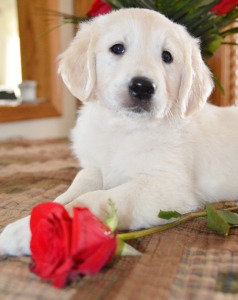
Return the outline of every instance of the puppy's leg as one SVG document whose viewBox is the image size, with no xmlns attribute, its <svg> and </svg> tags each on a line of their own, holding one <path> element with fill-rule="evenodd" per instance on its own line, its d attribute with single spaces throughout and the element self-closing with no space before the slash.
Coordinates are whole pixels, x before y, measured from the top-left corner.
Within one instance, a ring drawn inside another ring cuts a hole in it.
<svg viewBox="0 0 238 300">
<path fill-rule="evenodd" d="M 7 225 L 0 235 L 0 255 L 8 254 L 9 255 L 30 255 L 30 243 L 31 235 L 30 228 L 29 224 L 30 216 L 28 216 Z M 79 172 L 70 186 L 67 191 L 57 198 L 54 201 L 63 204 L 68 203 L 76 198 L 80 195 L 84 193 L 98 189 L 102 189 L 102 177 L 101 172 L 97 169 L 92 168 L 90 169 L 85 169 Z"/>
<path fill-rule="evenodd" d="M 115 204 L 120 222 L 119 227 L 121 229 L 133 229 L 146 228 L 165 223 L 165 221 L 158 218 L 158 214 L 160 210 L 176 210 L 182 213 L 184 213 L 197 208 L 198 204 L 194 198 L 194 195 L 183 186 L 178 186 L 176 182 L 172 183 L 171 181 L 166 182 L 159 177 L 153 178 L 141 178 L 136 179 L 117 187 L 107 190 L 90 192 L 81 196 L 77 199 L 66 205 L 67 210 L 71 213 L 73 206 L 83 206 L 87 207 L 96 215 L 101 219 L 105 221 L 105 210 L 110 211 L 110 207 L 108 205 L 108 199 L 112 199 Z"/>
<path fill-rule="evenodd" d="M 6 226 L 0 235 L 0 255 L 30 255 L 30 239 L 31 237 L 29 220 L 30 222 L 30 216 L 26 216 L 28 217 L 23 218 L 12 223 Z"/>
<path fill-rule="evenodd" d="M 99 169 L 95 168 L 88 168 L 81 170 L 76 176 L 68 189 L 62 194 L 55 199 L 54 202 L 60 203 L 65 205 L 72 201 L 81 195 L 89 192 L 92 191 L 103 189 L 103 182 L 102 175 Z"/>
<path fill-rule="evenodd" d="M 108 205 L 108 200 L 110 199 L 114 202 L 117 212 L 119 218 L 119 222 L 120 229 L 133 229 L 141 227 L 150 227 L 145 225 L 144 217 L 146 213 L 145 208 L 145 201 L 148 202 L 149 191 L 147 195 L 145 185 L 133 182 L 130 182 L 114 188 L 107 190 L 100 190 L 92 192 L 87 193 L 79 197 L 75 200 L 66 205 L 67 210 L 71 213 L 73 207 L 78 206 L 88 207 L 91 211 L 93 213 L 99 217 L 102 221 L 105 220 L 106 215 L 106 211 L 110 212 L 110 208 Z M 159 212 L 155 212 L 155 214 Z"/>
</svg>

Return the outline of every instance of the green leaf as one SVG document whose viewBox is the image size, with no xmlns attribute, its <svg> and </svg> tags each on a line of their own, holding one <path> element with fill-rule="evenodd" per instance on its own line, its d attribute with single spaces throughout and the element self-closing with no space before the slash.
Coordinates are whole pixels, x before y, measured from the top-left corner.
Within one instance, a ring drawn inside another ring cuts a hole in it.
<svg viewBox="0 0 238 300">
<path fill-rule="evenodd" d="M 210 204 L 207 204 L 206 207 L 207 217 L 208 221 L 207 223 L 207 227 L 216 231 L 219 233 L 225 235 L 223 236 L 228 236 L 229 232 L 230 226 L 228 223 L 221 214 L 217 212 L 215 208 Z"/>
<path fill-rule="evenodd" d="M 170 16 L 175 22 L 182 18 L 182 17 L 188 13 L 190 8 L 194 6 L 199 1 L 197 0 L 193 0 L 191 1 L 177 1 L 176 5 L 177 5 L 176 9 L 172 15 Z"/>
<path fill-rule="evenodd" d="M 172 218 L 180 218 L 182 216 L 179 212 L 175 211 L 164 211 L 160 210 L 158 217 L 164 219 L 168 220 Z"/>
<path fill-rule="evenodd" d="M 219 213 L 226 222 L 231 225 L 238 225 L 238 214 L 236 213 L 235 213 L 228 211 L 224 210 L 220 212 Z"/>
<path fill-rule="evenodd" d="M 238 27 L 234 27 L 236 28 L 232 28 L 228 30 L 224 31 L 219 34 L 221 34 L 223 38 L 229 35 L 238 33 Z"/>
<path fill-rule="evenodd" d="M 221 44 L 222 42 L 222 37 L 216 34 L 210 34 L 208 39 L 207 39 L 204 41 L 202 41 L 202 51 L 213 54 L 218 48 Z"/>
<path fill-rule="evenodd" d="M 225 95 L 225 90 L 220 80 L 217 76 L 213 70 L 211 70 L 212 74 L 213 74 L 213 78 L 216 84 L 220 90 L 223 95 Z"/>
<path fill-rule="evenodd" d="M 223 42 L 220 44 L 225 45 L 238 46 L 238 43 L 234 42 Z"/>
<path fill-rule="evenodd" d="M 141 0 L 137 0 L 139 1 L 134 1 L 137 7 L 145 8 L 153 10 L 156 10 L 155 1 Z"/>
<path fill-rule="evenodd" d="M 115 9 L 119 9 L 124 7 L 122 3 L 120 2 L 122 1 L 112 0 L 108 1 L 110 0 L 106 1 L 104 1 L 108 4 L 112 6 L 110 7 L 113 7 Z"/>
</svg>

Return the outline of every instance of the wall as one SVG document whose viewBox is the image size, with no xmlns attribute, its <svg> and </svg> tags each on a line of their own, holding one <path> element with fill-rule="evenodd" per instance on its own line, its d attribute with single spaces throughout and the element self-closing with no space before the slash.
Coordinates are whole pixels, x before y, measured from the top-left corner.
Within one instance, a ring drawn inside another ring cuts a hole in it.
<svg viewBox="0 0 238 300">
<path fill-rule="evenodd" d="M 16 5 L 14 0 L 7 0 L 0 2 L 0 39 L 1 43 L 0 52 L 0 84 L 12 86 L 16 86 L 21 80 L 21 68 L 20 45 L 18 30 L 17 15 L 17 10 Z M 15 71 L 13 72 L 8 72 L 9 69 Z"/>
<path fill-rule="evenodd" d="M 52 118 L 33 120 L 0 124 L 0 139 L 2 140 L 16 138 L 21 138 L 34 139 L 66 137 L 69 135 L 70 130 L 73 126 L 75 121 L 76 111 L 76 101 L 64 86 L 63 91 L 63 116 L 59 118 Z M 73 25 L 65 25 L 61 27 L 61 45 L 62 51 L 67 47 L 71 40 L 73 36 Z M 65 0 L 60 0 L 60 11 L 71 14 L 73 13 L 73 0 L 63 1 Z"/>
</svg>

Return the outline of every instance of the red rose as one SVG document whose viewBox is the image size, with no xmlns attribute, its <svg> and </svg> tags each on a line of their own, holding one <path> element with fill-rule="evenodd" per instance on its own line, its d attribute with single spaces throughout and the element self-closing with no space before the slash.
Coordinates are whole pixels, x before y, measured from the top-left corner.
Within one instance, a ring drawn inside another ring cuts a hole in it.
<svg viewBox="0 0 238 300">
<path fill-rule="evenodd" d="M 103 1 L 101 0 L 95 0 L 93 3 L 91 8 L 89 12 L 88 11 L 88 16 L 91 17 L 97 17 L 95 16 L 106 14 L 112 11 L 112 7 Z"/>
<path fill-rule="evenodd" d="M 230 11 L 238 4 L 238 0 L 221 0 L 218 4 L 214 6 L 211 10 L 212 11 L 216 12 L 217 15 L 222 15 L 226 14 Z"/>
<path fill-rule="evenodd" d="M 44 203 L 35 207 L 32 211 L 30 224 L 32 233 L 31 246 L 30 244 L 32 254 L 33 262 L 31 266 L 31 271 L 35 273 L 43 279 L 49 280 L 53 281 L 53 285 L 57 287 L 63 287 L 66 283 L 71 281 L 80 274 L 96 274 L 111 260 L 115 253 L 117 248 L 117 237 L 94 215 L 86 208 L 75 207 L 73 210 L 73 217 L 71 218 L 65 208 L 61 204 L 55 203 Z"/>
</svg>

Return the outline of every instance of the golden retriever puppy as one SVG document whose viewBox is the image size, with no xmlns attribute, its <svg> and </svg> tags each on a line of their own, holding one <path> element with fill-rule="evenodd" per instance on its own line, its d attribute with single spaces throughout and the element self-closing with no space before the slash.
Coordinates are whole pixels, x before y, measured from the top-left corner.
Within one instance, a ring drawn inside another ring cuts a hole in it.
<svg viewBox="0 0 238 300">
<path fill-rule="evenodd" d="M 143 9 L 123 9 L 94 19 L 81 25 L 79 31 L 67 50 L 60 57 L 59 71 L 71 93 L 84 102 L 84 106 L 80 113 L 75 127 L 72 132 L 72 141 L 73 149 L 83 168 L 78 174 L 67 191 L 55 200 L 65 205 L 70 212 L 73 206 L 87 206 L 98 216 L 103 219 L 108 208 L 108 199 L 112 199 L 116 206 L 122 229 L 132 229 L 145 228 L 161 224 L 165 221 L 158 218 L 159 210 L 174 210 L 185 213 L 201 208 L 207 202 L 238 199 L 238 107 L 222 108 L 216 107 L 206 103 L 213 87 L 211 75 L 200 54 L 199 41 L 190 36 L 184 27 L 172 22 L 159 13 Z M 17 255 L 30 252 L 29 247 L 30 234 L 28 217 L 6 227 L 0 237 L 0 252 Z"/>
</svg>

